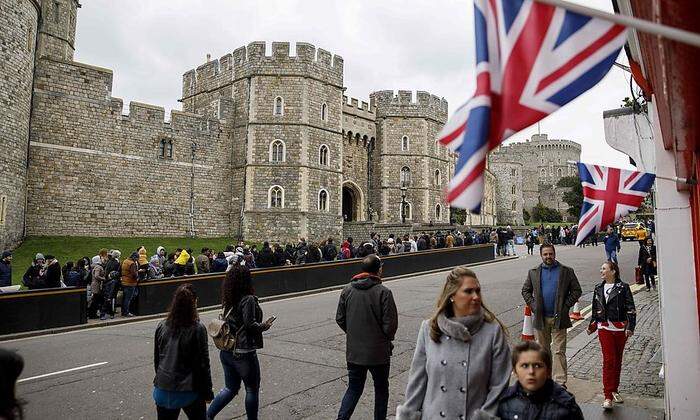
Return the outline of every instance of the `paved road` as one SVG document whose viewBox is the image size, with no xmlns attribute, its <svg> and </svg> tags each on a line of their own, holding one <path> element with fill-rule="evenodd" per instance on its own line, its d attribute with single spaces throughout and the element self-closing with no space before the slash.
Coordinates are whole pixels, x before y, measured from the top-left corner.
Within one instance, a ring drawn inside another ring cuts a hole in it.
<svg viewBox="0 0 700 420">
<path fill-rule="evenodd" d="M 106 419 L 149 419 L 155 416 L 151 395 L 153 374 L 152 355 L 153 335 L 157 319 L 128 324 L 18 340 L 0 343 L 1 347 L 15 349 L 24 357 L 26 365 L 18 389 L 19 395 L 27 401 L 26 412 L 28 419 L 60 418 L 65 419 L 101 418 Z M 262 366 L 261 419 L 334 419 L 346 383 L 343 334 L 335 324 L 334 317 L 339 290 L 325 293 L 269 302 L 262 305 L 265 314 L 279 317 L 272 329 L 265 336 L 265 347 L 259 353 Z M 390 413 L 402 398 L 417 332 L 421 320 L 429 316 L 445 276 L 443 272 L 387 282 L 396 299 L 400 317 L 392 363 Z M 526 270 L 540 263 L 536 255 L 476 267 L 475 271 L 481 280 L 485 302 L 510 329 L 512 339 L 519 339 L 522 317 L 520 289 Z M 578 249 L 569 246 L 558 248 L 558 260 L 575 268 L 587 299 L 599 278 L 598 270 L 604 258 L 603 247 Z M 629 281 L 632 268 L 636 263 L 636 243 L 624 244 L 620 259 L 623 277 Z M 356 418 L 371 418 L 373 394 L 369 385 L 356 412 Z M 216 388 L 224 383 L 217 350 L 211 345 L 210 350 L 213 380 Z M 245 418 L 241 397 L 237 397 L 220 418 Z M 201 315 L 205 321 L 213 316 L 212 312 Z M 62 371 L 89 366 L 66 372 Z"/>
</svg>

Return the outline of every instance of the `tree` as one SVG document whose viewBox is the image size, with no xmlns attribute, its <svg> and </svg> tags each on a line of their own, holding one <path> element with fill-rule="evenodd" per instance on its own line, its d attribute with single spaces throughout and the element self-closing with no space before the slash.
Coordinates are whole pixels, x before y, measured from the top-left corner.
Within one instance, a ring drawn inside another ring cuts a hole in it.
<svg viewBox="0 0 700 420">
<path fill-rule="evenodd" d="M 466 219 L 466 210 L 453 207 L 452 207 L 450 212 L 451 218 L 451 222 L 455 224 L 462 225 L 465 223 Z"/>
<path fill-rule="evenodd" d="M 524 208 L 523 209 L 523 219 L 525 223 L 529 222 L 529 221 L 531 217 L 530 213 Z"/>
<path fill-rule="evenodd" d="M 567 211 L 569 215 L 577 218 L 580 214 L 583 201 L 583 195 L 582 186 L 579 178 L 575 176 L 568 176 L 560 179 L 557 184 L 558 187 L 568 187 L 571 189 L 563 194 L 563 200 L 569 207 Z"/>
<path fill-rule="evenodd" d="M 531 217 L 531 222 L 548 222 L 553 223 L 562 221 L 562 217 L 560 213 L 555 209 L 545 207 L 542 203 L 538 203 L 532 210 Z"/>
</svg>

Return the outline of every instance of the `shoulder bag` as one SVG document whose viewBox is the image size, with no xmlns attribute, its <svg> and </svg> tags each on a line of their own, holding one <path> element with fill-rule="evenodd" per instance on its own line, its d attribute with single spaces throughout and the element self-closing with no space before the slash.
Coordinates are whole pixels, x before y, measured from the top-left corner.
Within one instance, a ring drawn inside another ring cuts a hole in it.
<svg viewBox="0 0 700 420">
<path fill-rule="evenodd" d="M 232 306 L 227 312 L 223 306 L 221 313 L 215 318 L 210 321 L 207 326 L 207 331 L 215 345 L 219 350 L 234 351 L 236 347 L 237 343 L 238 334 L 242 331 L 244 326 L 242 326 L 233 334 L 227 320 L 233 308 Z"/>
</svg>

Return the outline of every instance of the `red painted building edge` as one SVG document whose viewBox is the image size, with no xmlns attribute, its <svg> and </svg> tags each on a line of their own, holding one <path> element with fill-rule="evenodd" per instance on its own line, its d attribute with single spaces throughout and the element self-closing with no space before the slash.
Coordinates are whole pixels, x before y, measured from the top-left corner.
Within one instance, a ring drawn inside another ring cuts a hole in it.
<svg viewBox="0 0 700 420">
<path fill-rule="evenodd" d="M 692 189 L 690 199 L 692 223 L 692 236 L 695 240 L 694 245 L 695 276 L 696 282 L 696 297 L 698 304 L 698 317 L 700 320 L 700 185 L 696 184 Z M 695 153 L 695 170 L 696 180 L 700 172 L 700 153 Z"/>
</svg>

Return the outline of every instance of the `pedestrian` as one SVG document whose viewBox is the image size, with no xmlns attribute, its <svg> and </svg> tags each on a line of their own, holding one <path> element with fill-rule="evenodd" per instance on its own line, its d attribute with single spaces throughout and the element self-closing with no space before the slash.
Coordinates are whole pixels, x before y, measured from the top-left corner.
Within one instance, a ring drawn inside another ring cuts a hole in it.
<svg viewBox="0 0 700 420">
<path fill-rule="evenodd" d="M 372 376 L 375 393 L 374 420 L 386 418 L 388 408 L 390 360 L 393 347 L 392 343 L 398 326 L 398 315 L 392 292 L 382 284 L 382 260 L 373 253 L 362 259 L 362 273 L 355 275 L 341 293 L 336 314 L 336 322 L 346 335 L 346 358 L 348 373 L 348 387 L 342 400 L 337 420 L 350 419 L 363 391 L 368 370 Z"/>
<path fill-rule="evenodd" d="M 94 319 L 98 317 L 98 309 L 102 307 L 104 303 L 103 285 L 106 279 L 105 274 L 104 263 L 105 261 L 98 255 L 93 258 L 93 263 L 91 285 L 90 285 L 92 296 L 88 309 L 88 318 Z M 104 316 L 103 320 L 106 319 L 106 314 L 101 314 Z"/>
<path fill-rule="evenodd" d="M 281 266 L 285 265 L 286 255 L 285 257 L 285 252 L 281 245 L 279 244 L 275 244 L 274 248 L 273 257 L 274 266 Z"/>
<path fill-rule="evenodd" d="M 167 257 L 165 262 L 163 266 L 163 277 L 170 277 L 174 276 L 175 270 L 175 266 L 176 254 L 174 253 L 170 253 Z"/>
<path fill-rule="evenodd" d="M 331 261 L 335 260 L 338 254 L 338 250 L 333 241 L 333 238 L 328 238 L 327 242 L 325 246 L 322 250 L 323 256 L 325 261 Z"/>
<path fill-rule="evenodd" d="M 322 253 L 320 249 L 316 243 L 312 242 L 309 246 L 308 249 L 308 253 L 306 254 L 305 263 L 314 263 L 322 261 Z"/>
<path fill-rule="evenodd" d="M 201 274 L 208 273 L 211 271 L 210 257 L 211 251 L 209 248 L 205 247 L 201 249 L 201 253 L 197 256 L 195 260 L 196 270 L 197 274 Z"/>
<path fill-rule="evenodd" d="M 61 280 L 61 267 L 59 262 L 55 256 L 47 254 L 46 257 L 46 264 L 43 276 L 44 279 L 43 282 L 46 288 L 58 288 L 62 287 L 63 282 Z"/>
<path fill-rule="evenodd" d="M 155 373 L 153 395 L 159 420 L 169 420 L 178 418 L 182 409 L 189 419 L 206 420 L 206 403 L 213 399 L 213 395 L 208 346 L 208 338 L 206 329 L 199 320 L 197 309 L 197 296 L 191 284 L 187 283 L 179 286 L 174 293 L 166 319 L 159 322 L 155 332 L 154 349 L 154 363 Z"/>
<path fill-rule="evenodd" d="M 43 273 L 45 262 L 45 258 L 43 254 L 37 253 L 31 264 L 27 269 L 23 277 L 22 282 L 24 286 L 31 290 L 45 288 Z"/>
<path fill-rule="evenodd" d="M 147 274 L 147 279 L 160 279 L 164 277 L 160 258 L 156 255 L 151 257 L 148 265 Z"/>
<path fill-rule="evenodd" d="M 617 252 L 620 252 L 621 247 L 618 235 L 614 231 L 612 226 L 608 226 L 606 235 L 603 240 L 606 255 L 606 259 L 613 262 L 617 263 Z"/>
<path fill-rule="evenodd" d="M 12 269 L 11 265 L 12 257 L 12 253 L 7 250 L 2 252 L 2 255 L 0 259 L 0 287 L 6 287 L 12 285 Z"/>
<path fill-rule="evenodd" d="M 190 255 L 188 251 L 182 249 L 178 249 L 179 253 L 176 258 L 174 262 L 174 271 L 173 275 L 176 277 L 184 276 L 187 272 L 187 266 L 190 259 Z"/>
<path fill-rule="evenodd" d="M 121 252 L 118 250 L 112 250 L 108 252 L 108 258 L 105 264 L 105 281 L 102 288 L 104 301 L 100 317 L 101 320 L 105 320 L 108 313 L 113 320 L 115 312 L 116 296 L 121 276 L 121 265 L 119 260 L 121 256 Z"/>
<path fill-rule="evenodd" d="M 636 324 L 636 311 L 633 296 L 629 285 L 621 280 L 618 265 L 611 261 L 607 261 L 601 265 L 600 273 L 603 281 L 595 286 L 592 305 L 591 320 L 588 329 L 589 335 L 597 330 L 603 356 L 603 370 L 602 374 L 604 397 L 602 406 L 606 411 L 613 408 L 613 402 L 622 404 L 623 400 L 618 391 L 622 364 L 624 347 L 627 339 L 633 335 Z"/>
<path fill-rule="evenodd" d="M 338 258 L 344 260 L 352 258 L 351 244 L 346 240 L 341 245 L 341 249 Z"/>
<path fill-rule="evenodd" d="M 638 265 L 644 278 L 647 293 L 652 289 L 656 290 L 656 286 L 655 277 L 657 273 L 656 264 L 657 266 L 656 248 L 651 237 L 649 237 L 640 247 L 638 259 Z"/>
<path fill-rule="evenodd" d="M 527 251 L 528 255 L 534 255 L 533 251 L 534 249 L 534 245 L 536 238 L 535 238 L 530 230 L 528 230 L 525 237 L 526 247 L 527 245 Z"/>
<path fill-rule="evenodd" d="M 269 244 L 269 242 L 265 241 L 261 250 L 256 258 L 256 265 L 261 268 L 273 267 L 275 265 L 275 261 L 274 254 Z"/>
<path fill-rule="evenodd" d="M 121 313 L 122 317 L 132 317 L 135 315 L 130 312 L 131 300 L 138 295 L 138 262 L 139 256 L 138 252 L 133 252 L 129 258 L 125 259 L 121 265 L 121 283 L 123 291 L 123 298 L 121 308 Z"/>
<path fill-rule="evenodd" d="M 573 395 L 551 379 L 552 367 L 552 355 L 539 344 L 533 341 L 524 341 L 513 347 L 512 362 L 513 372 L 517 378 L 517 382 L 509 388 L 500 399 L 497 413 L 497 417 L 501 419 L 540 420 L 583 420 L 583 415 Z"/>
<path fill-rule="evenodd" d="M 225 272 L 228 266 L 228 262 L 225 256 L 224 252 L 219 251 L 221 252 L 218 252 L 216 257 L 213 261 L 211 267 L 211 272 L 215 272 L 216 273 L 221 272 Z"/>
<path fill-rule="evenodd" d="M 475 273 L 466 267 L 457 267 L 449 273 L 437 302 L 436 309 L 431 318 L 422 322 L 418 335 L 406 389 L 406 399 L 404 404 L 397 407 L 397 420 L 451 418 L 449 419 L 493 418 L 498 407 L 498 399 L 508 386 L 510 377 L 510 351 L 506 338 L 505 328 L 492 312 L 486 308 L 482 300 L 480 283 Z"/>
<path fill-rule="evenodd" d="M 220 358 L 224 373 L 225 386 L 218 393 L 207 410 L 207 419 L 213 419 L 226 405 L 230 403 L 240 390 L 241 382 L 244 384 L 246 393 L 245 402 L 246 417 L 250 420 L 258 420 L 259 392 L 261 380 L 260 371 L 260 366 L 256 350 L 263 347 L 263 332 L 269 329 L 276 318 L 274 316 L 262 322 L 263 313 L 253 289 L 250 271 L 246 267 L 236 263 L 227 273 L 222 285 L 222 305 L 230 330 L 236 333 L 237 341 L 234 351 L 220 350 Z"/>
<path fill-rule="evenodd" d="M 23 419 L 23 414 L 22 403 L 16 396 L 16 382 L 22 371 L 24 366 L 24 361 L 20 355 L 10 350 L 0 348 L 0 419 L 5 420 Z"/>
<path fill-rule="evenodd" d="M 138 269 L 138 280 L 141 281 L 146 280 L 148 277 L 149 261 L 145 247 L 141 246 L 137 251 L 138 255 L 137 265 Z"/>
<path fill-rule="evenodd" d="M 506 249 L 506 254 L 509 255 L 515 256 L 516 255 L 515 246 L 515 234 L 511 226 L 507 226 L 506 240 L 507 251 Z"/>
<path fill-rule="evenodd" d="M 529 270 L 527 278 L 522 287 L 522 295 L 525 302 L 532 309 L 532 318 L 537 340 L 553 357 L 553 379 L 566 388 L 567 376 L 567 363 L 566 354 L 567 328 L 572 326 L 569 316 L 569 310 L 578 300 L 582 293 L 579 282 L 573 269 L 560 263 L 556 259 L 555 248 L 550 242 L 540 246 L 540 255 L 543 263 Z"/>
</svg>

